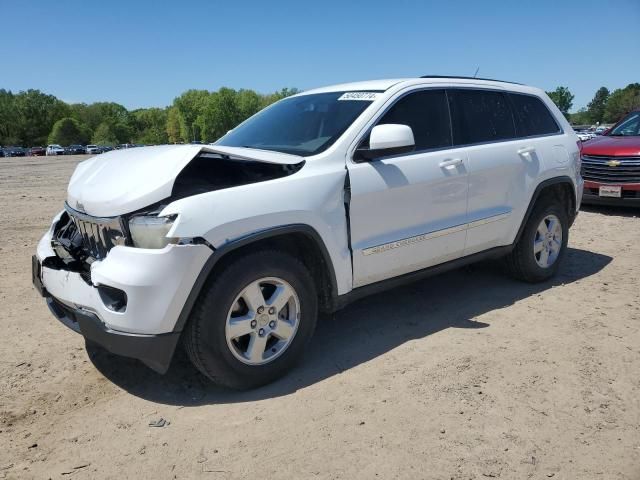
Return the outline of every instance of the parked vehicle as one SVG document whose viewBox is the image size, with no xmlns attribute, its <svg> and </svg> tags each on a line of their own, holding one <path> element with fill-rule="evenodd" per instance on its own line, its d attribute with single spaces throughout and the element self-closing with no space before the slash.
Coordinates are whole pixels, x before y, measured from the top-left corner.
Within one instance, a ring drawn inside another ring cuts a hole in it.
<svg viewBox="0 0 640 480">
<path fill-rule="evenodd" d="M 562 114 L 542 90 L 517 84 L 481 79 L 426 77 L 410 79 L 362 82 L 317 89 L 283 99 L 233 129 L 214 145 L 169 145 L 110 152 L 79 164 L 70 180 L 66 204 L 40 242 L 33 260 L 33 281 L 60 322 L 114 353 L 137 358 L 160 373 L 167 370 L 178 341 L 182 341 L 194 365 L 213 381 L 232 388 L 249 388 L 269 382 L 287 372 L 303 354 L 315 328 L 318 310 L 330 312 L 375 291 L 483 259 L 504 257 L 515 278 L 538 283 L 555 275 L 567 250 L 568 230 L 578 212 L 583 189 L 579 171 L 579 141 Z"/>
<path fill-rule="evenodd" d="M 4 154 L 4 150 L 2 146 L 0 144 L 0 157 L 4 157 L 5 156 Z"/>
<path fill-rule="evenodd" d="M 52 145 L 48 145 L 46 151 L 46 155 L 49 156 L 64 155 L 65 153 L 65 149 L 61 146 L 57 144 L 50 144 Z"/>
<path fill-rule="evenodd" d="M 22 157 L 26 156 L 26 151 L 23 147 L 17 146 L 8 146 L 3 149 L 5 158 L 6 157 Z"/>
<path fill-rule="evenodd" d="M 37 146 L 35 147 L 31 147 L 29 150 L 29 155 L 32 156 L 43 156 L 47 153 L 46 152 L 45 148 L 41 146 Z"/>
<path fill-rule="evenodd" d="M 106 153 L 104 152 L 112 151 L 114 147 L 102 145 L 97 147 L 101 148 L 100 149 L 101 153 Z"/>
<path fill-rule="evenodd" d="M 592 136 L 584 131 L 579 130 L 575 131 L 575 132 L 579 140 L 583 141 L 584 142 L 589 140 L 593 137 Z"/>
<path fill-rule="evenodd" d="M 101 154 L 102 152 L 101 148 L 96 145 L 87 145 L 85 148 L 85 153 L 88 154 Z"/>
<path fill-rule="evenodd" d="M 67 154 L 74 155 L 84 154 L 86 153 L 86 149 L 87 148 L 82 145 L 77 144 L 73 144 L 68 146 L 66 150 Z"/>
<path fill-rule="evenodd" d="M 587 203 L 601 204 L 640 205 L 640 110 L 630 113 L 604 134 L 595 138 L 582 148 L 582 175 L 585 181 L 583 201 Z"/>
</svg>

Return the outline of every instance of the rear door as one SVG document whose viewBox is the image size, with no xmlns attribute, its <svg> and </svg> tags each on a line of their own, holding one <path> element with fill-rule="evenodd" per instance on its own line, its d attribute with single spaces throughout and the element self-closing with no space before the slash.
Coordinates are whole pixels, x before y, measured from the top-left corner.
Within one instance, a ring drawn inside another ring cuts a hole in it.
<svg viewBox="0 0 640 480">
<path fill-rule="evenodd" d="M 464 250 L 468 184 L 465 158 L 461 152 L 452 152 L 450 122 L 446 93 L 443 89 L 427 89 L 412 92 L 397 100 L 376 124 L 402 124 L 412 127 L 417 148 L 412 153 L 381 158 L 365 163 L 347 162 L 351 190 L 350 211 L 351 241 L 353 252 L 354 288 L 424 268 L 459 257 Z"/>
<path fill-rule="evenodd" d="M 534 162 L 525 161 L 518 152 L 520 146 L 515 137 L 515 125 L 508 98 L 503 91 L 497 90 L 466 88 L 448 89 L 452 120 L 453 144 L 463 150 L 468 159 L 469 182 L 468 227 L 465 251 L 465 256 L 499 245 L 509 228 L 514 206 L 519 203 L 523 187 L 523 179 L 529 168 L 538 160 L 533 154 Z"/>
<path fill-rule="evenodd" d="M 531 191 L 544 167 L 544 159 L 554 157 L 553 145 L 546 137 L 551 130 L 560 131 L 554 119 L 541 116 L 540 108 L 550 116 L 547 109 L 537 98 L 530 95 L 513 94 L 498 90 L 480 89 L 453 89 L 448 92 L 452 118 L 454 144 L 463 148 L 468 156 L 469 188 L 468 228 L 465 255 L 471 254 L 511 243 L 529 202 Z"/>
</svg>

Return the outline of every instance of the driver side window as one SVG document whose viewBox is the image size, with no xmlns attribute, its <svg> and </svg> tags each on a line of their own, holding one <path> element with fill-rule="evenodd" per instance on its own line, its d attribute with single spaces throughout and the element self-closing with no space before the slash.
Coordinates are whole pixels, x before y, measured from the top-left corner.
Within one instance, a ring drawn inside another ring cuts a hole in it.
<svg viewBox="0 0 640 480">
<path fill-rule="evenodd" d="M 445 90 L 423 90 L 408 94 L 397 101 L 383 116 L 376 125 L 389 124 L 399 124 L 408 125 L 412 129 L 415 141 L 415 152 L 419 151 L 452 146 L 449 111 Z M 368 146 L 368 138 L 364 144 Z"/>
</svg>

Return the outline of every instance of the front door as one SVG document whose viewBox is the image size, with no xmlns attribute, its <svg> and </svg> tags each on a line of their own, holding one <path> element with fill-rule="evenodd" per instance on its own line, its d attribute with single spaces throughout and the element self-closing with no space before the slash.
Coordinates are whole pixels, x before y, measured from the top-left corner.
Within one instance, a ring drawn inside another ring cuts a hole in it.
<svg viewBox="0 0 640 480">
<path fill-rule="evenodd" d="M 415 152 L 361 163 L 348 162 L 351 193 L 350 208 L 351 242 L 353 253 L 354 288 L 435 265 L 462 256 L 465 247 L 468 186 L 467 159 L 460 151 L 451 150 L 452 141 L 447 96 L 443 89 L 425 89 L 402 96 L 382 117 L 376 124 L 403 124 L 412 127 L 416 144 Z"/>
</svg>

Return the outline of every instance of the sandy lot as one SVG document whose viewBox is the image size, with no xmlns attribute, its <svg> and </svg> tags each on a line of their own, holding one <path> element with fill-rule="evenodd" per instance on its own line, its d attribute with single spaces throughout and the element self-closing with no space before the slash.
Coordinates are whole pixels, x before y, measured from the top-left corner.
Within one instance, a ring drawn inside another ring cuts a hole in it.
<svg viewBox="0 0 640 480">
<path fill-rule="evenodd" d="M 322 321 L 303 365 L 283 380 L 254 392 L 236 393 L 213 388 L 179 356 L 166 376 L 159 376 L 136 362 L 97 351 L 88 356 L 82 338 L 58 324 L 30 284 L 30 257 L 39 238 L 64 201 L 66 183 L 79 157 L 0 159 L 0 329 L 0 478 L 164 478 L 477 479 L 640 479 L 640 225 L 640 210 L 590 209 L 581 213 L 571 231 L 569 254 L 559 276 L 551 282 L 535 286 L 514 282 L 492 264 L 471 267 L 360 301 L 331 318 Z M 150 427 L 148 423 L 163 417 L 171 423 L 163 427 Z"/>
</svg>

